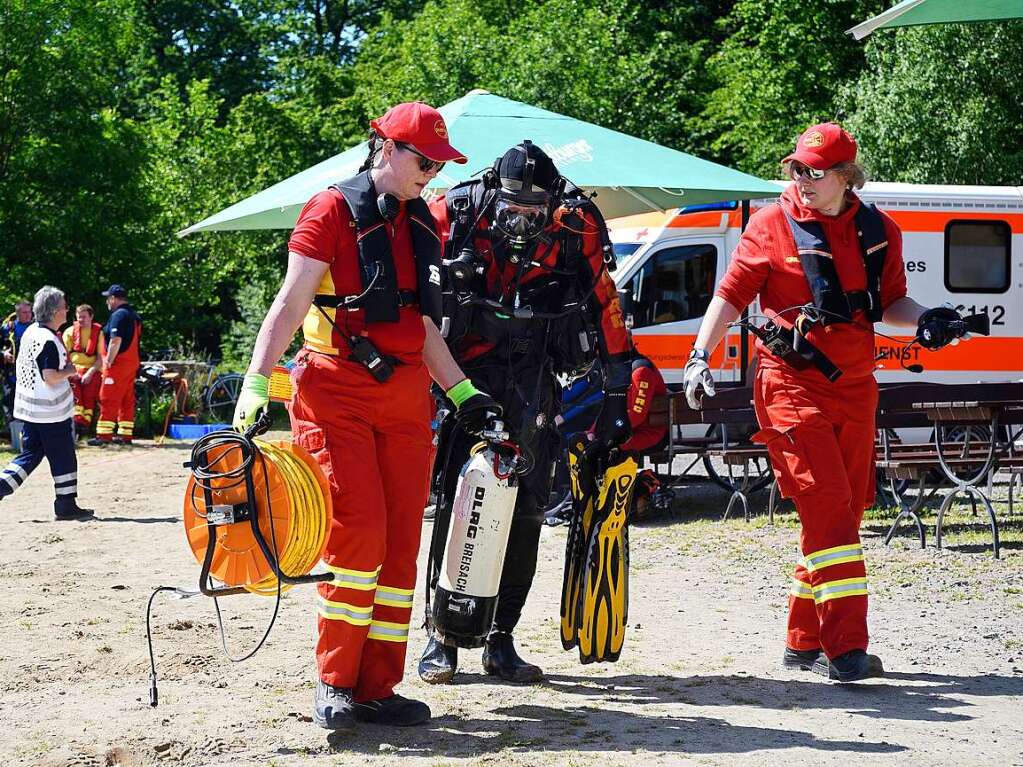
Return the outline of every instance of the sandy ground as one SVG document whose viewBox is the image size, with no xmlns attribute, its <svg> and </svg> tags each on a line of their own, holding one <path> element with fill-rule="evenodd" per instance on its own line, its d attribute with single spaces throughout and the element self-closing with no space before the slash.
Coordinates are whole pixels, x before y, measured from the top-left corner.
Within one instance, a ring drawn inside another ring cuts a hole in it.
<svg viewBox="0 0 1023 767">
<path fill-rule="evenodd" d="M 0 764 L 37 765 L 477 765 L 854 765 L 1023 765 L 1023 546 L 1019 518 L 1011 522 L 1001 562 L 984 550 L 985 535 L 967 533 L 969 516 L 953 517 L 952 549 L 922 551 L 905 542 L 883 548 L 883 516 L 865 529 L 871 575 L 873 646 L 892 673 L 877 683 L 841 686 L 780 669 L 787 573 L 795 553 L 796 529 L 790 517 L 769 528 L 761 519 L 718 523 L 705 511 L 723 508 L 724 495 L 706 487 L 679 496 L 677 518 L 632 529 L 632 606 L 625 652 L 616 665 L 584 666 L 560 647 L 556 620 L 565 528 L 544 529 L 538 578 L 518 635 L 521 651 L 548 671 L 544 685 L 522 687 L 495 684 L 480 673 L 479 651 L 463 651 L 457 684 L 438 688 L 421 683 L 413 670 L 425 637 L 414 633 L 402 692 L 428 700 L 436 717 L 426 729 L 355 728 L 329 733 L 310 723 L 314 678 L 313 589 L 296 589 L 287 595 L 269 644 L 254 659 L 237 665 L 226 660 L 219 648 L 212 603 L 204 597 L 182 600 L 158 597 L 153 618 L 161 697 L 158 709 L 148 707 L 144 608 L 155 585 L 195 586 L 198 568 L 186 549 L 180 519 L 187 445 L 84 450 L 81 454 L 81 502 L 97 508 L 98 521 L 60 524 L 51 518 L 51 484 L 44 466 L 0 512 Z M 238 655 L 258 638 L 273 606 L 271 600 L 246 595 L 222 600 L 231 651 Z"/>
</svg>

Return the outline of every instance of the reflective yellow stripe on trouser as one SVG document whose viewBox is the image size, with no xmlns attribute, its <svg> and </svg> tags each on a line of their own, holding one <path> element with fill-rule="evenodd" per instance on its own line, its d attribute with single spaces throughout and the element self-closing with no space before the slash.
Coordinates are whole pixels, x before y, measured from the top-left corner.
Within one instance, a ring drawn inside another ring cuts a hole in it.
<svg viewBox="0 0 1023 767">
<path fill-rule="evenodd" d="M 795 578 L 793 578 L 790 590 L 790 595 L 797 598 L 806 599 L 813 599 L 814 597 L 811 587 L 807 584 Z"/>
<path fill-rule="evenodd" d="M 326 569 L 335 575 L 334 579 L 329 585 L 335 588 L 345 588 L 368 591 L 376 589 L 377 581 L 381 567 L 379 566 L 371 571 L 362 571 L 337 567 L 324 563 Z"/>
<path fill-rule="evenodd" d="M 358 626 L 366 626 L 371 623 L 372 615 L 372 607 L 362 607 L 343 602 L 328 600 L 320 597 L 318 611 L 320 616 L 329 620 L 340 620 Z"/>
<path fill-rule="evenodd" d="M 111 421 L 99 420 L 96 425 L 96 431 L 97 435 L 112 435 L 114 431 L 115 422 Z"/>
<path fill-rule="evenodd" d="M 378 586 L 374 602 L 381 605 L 394 607 L 411 609 L 413 600 L 414 589 L 401 589 L 385 586 Z"/>
<path fill-rule="evenodd" d="M 830 600 L 853 596 L 864 596 L 868 594 L 866 577 L 854 577 L 821 583 L 813 588 L 813 596 L 817 604 Z"/>
<path fill-rule="evenodd" d="M 832 547 L 807 554 L 800 562 L 809 573 L 819 573 L 826 568 L 851 563 L 863 563 L 865 560 L 861 543 L 855 543 Z M 822 581 L 811 587 L 812 597 L 817 604 L 836 599 L 853 596 L 867 596 L 867 576 L 865 574 L 831 580 Z M 806 588 L 805 584 L 799 583 L 802 588 L 797 596 L 803 597 Z M 794 585 L 792 594 L 796 591 Z"/>
<path fill-rule="evenodd" d="M 814 572 L 830 566 L 858 561 L 865 561 L 861 544 L 857 543 L 833 547 L 817 551 L 803 557 L 801 563 L 808 572 Z"/>
<path fill-rule="evenodd" d="M 329 599 L 319 595 L 318 613 L 323 619 L 341 621 L 357 626 L 367 626 L 371 624 L 373 609 L 372 605 L 362 606 L 343 601 Z M 333 566 L 324 563 L 327 570 L 334 574 L 334 580 L 328 585 L 334 589 L 349 589 L 357 591 L 372 591 L 376 589 L 380 567 L 370 571 L 363 571 Z"/>
<path fill-rule="evenodd" d="M 373 620 L 370 625 L 370 629 L 367 638 L 383 641 L 404 643 L 408 641 L 410 623 L 401 623 Z"/>
<path fill-rule="evenodd" d="M 403 643 L 408 641 L 410 623 L 408 619 L 411 614 L 414 590 L 381 585 L 377 587 L 374 603 L 382 608 L 380 613 L 388 617 L 406 617 L 405 621 L 389 621 L 373 618 L 367 638 L 382 641 Z M 396 613 L 396 609 L 402 611 Z"/>
</svg>

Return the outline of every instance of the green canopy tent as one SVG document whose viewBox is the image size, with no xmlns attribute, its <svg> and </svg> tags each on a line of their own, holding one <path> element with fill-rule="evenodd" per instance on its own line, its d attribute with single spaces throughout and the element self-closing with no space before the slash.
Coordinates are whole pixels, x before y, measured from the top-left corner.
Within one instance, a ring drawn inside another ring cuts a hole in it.
<svg viewBox="0 0 1023 767">
<path fill-rule="evenodd" d="M 441 107 L 452 144 L 470 159 L 467 165 L 449 163 L 430 185 L 428 192 L 438 193 L 478 174 L 510 147 L 526 138 L 543 147 L 556 163 L 561 173 L 581 188 L 598 193 L 596 201 L 606 218 L 713 202 L 762 198 L 779 195 L 779 186 L 720 165 L 628 135 L 478 90 Z M 292 228 L 303 206 L 312 195 L 333 183 L 354 175 L 366 157 L 367 147 L 364 142 L 229 207 L 179 232 L 179 236 L 214 230 L 283 229 Z"/>
<path fill-rule="evenodd" d="M 1023 17 L 1023 0 L 904 0 L 888 10 L 848 30 L 857 39 L 861 39 L 878 29 L 931 24 L 991 21 Z"/>
</svg>

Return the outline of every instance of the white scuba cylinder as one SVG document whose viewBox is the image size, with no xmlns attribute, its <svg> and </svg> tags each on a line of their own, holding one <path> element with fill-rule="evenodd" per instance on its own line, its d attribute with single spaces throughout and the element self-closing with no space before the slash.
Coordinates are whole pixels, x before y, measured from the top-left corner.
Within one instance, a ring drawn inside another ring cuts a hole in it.
<svg viewBox="0 0 1023 767">
<path fill-rule="evenodd" d="M 512 472 L 513 463 L 488 445 L 472 455 L 460 473 L 454 498 L 449 529 L 432 610 L 434 630 L 446 644 L 467 647 L 481 647 L 491 627 L 496 609 L 497 597 L 518 488 L 517 476 Z"/>
</svg>

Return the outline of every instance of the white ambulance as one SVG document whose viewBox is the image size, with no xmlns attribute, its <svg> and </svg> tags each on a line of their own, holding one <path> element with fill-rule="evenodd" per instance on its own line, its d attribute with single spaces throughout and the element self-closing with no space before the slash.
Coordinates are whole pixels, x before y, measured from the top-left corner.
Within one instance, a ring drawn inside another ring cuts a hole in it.
<svg viewBox="0 0 1023 767">
<path fill-rule="evenodd" d="M 936 306 L 948 302 L 964 313 L 989 313 L 992 334 L 932 352 L 877 338 L 876 351 L 879 381 L 975 382 L 1023 379 L 1023 187 L 942 186 L 868 182 L 860 196 L 888 213 L 902 229 L 909 294 L 923 305 Z M 609 221 L 618 266 L 614 276 L 638 348 L 656 363 L 669 384 L 680 382 L 683 367 L 701 321 L 741 234 L 741 209 L 736 203 L 689 207 L 670 214 L 645 214 Z M 741 366 L 752 354 L 752 337 L 744 353 L 739 330 L 735 328 L 715 352 L 710 364 L 718 381 L 739 381 Z M 879 324 L 877 331 L 910 340 L 905 330 Z M 916 375 L 902 366 L 921 363 L 926 371 Z M 752 201 L 752 210 L 775 203 L 771 200 Z"/>
</svg>

